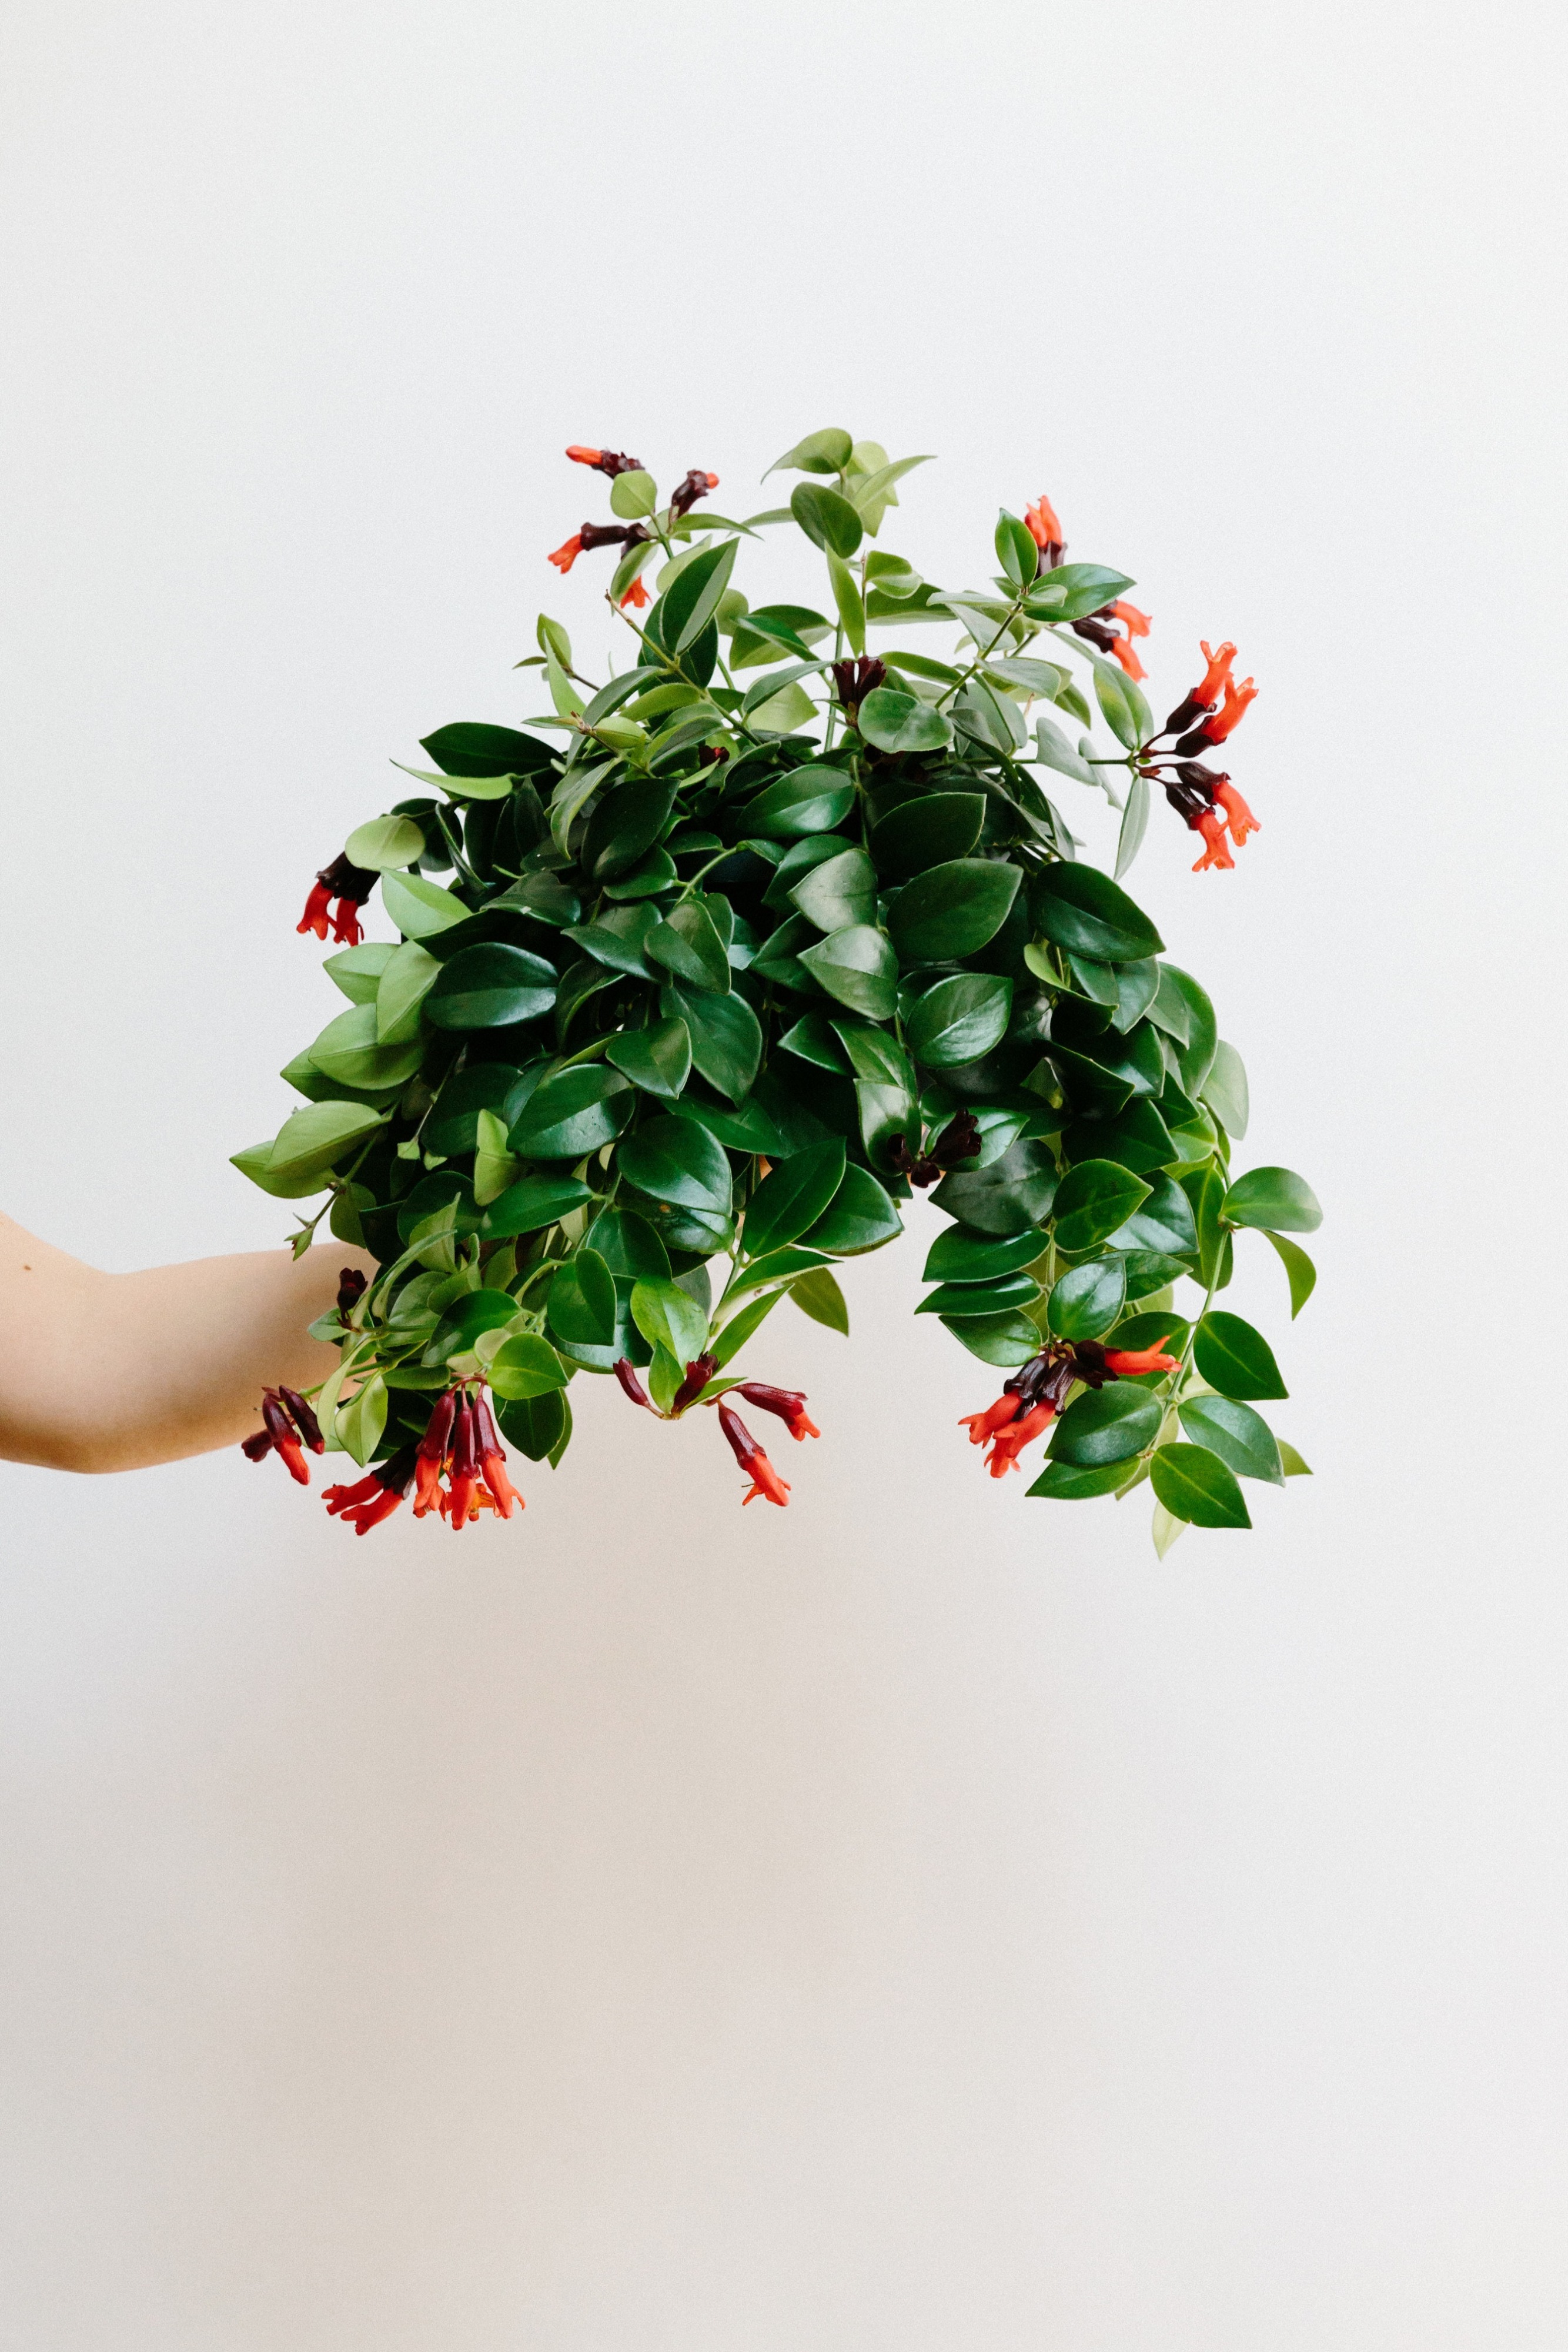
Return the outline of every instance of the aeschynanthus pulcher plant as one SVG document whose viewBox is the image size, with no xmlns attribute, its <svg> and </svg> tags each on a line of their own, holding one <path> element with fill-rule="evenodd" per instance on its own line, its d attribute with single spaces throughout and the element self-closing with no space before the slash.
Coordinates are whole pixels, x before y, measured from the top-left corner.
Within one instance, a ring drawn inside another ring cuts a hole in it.
<svg viewBox="0 0 1568 2352">
<path fill-rule="evenodd" d="M 325 968 L 349 1003 L 283 1074 L 308 1104 L 235 1163 L 272 1194 L 326 1197 L 294 1244 L 308 1246 L 321 1219 L 379 1262 L 373 1280 L 346 1272 L 335 1310 L 313 1328 L 342 1352 L 315 1400 L 271 1391 L 246 1453 L 309 1480 L 304 1448 L 344 1450 L 366 1475 L 328 1490 L 328 1508 L 365 1532 L 412 1497 L 456 1528 L 517 1506 L 502 1444 L 557 1465 L 572 1433 L 568 1389 L 580 1371 L 614 1376 L 629 1403 L 671 1422 L 712 1412 L 755 1497 L 786 1506 L 791 1491 L 737 1406 L 776 1416 L 794 1441 L 817 1436 L 802 1395 L 735 1369 L 743 1349 L 777 1360 L 779 1300 L 847 1333 L 836 1266 L 894 1240 L 915 1189 L 951 1219 L 927 1255 L 920 1306 L 1005 1381 L 966 1425 L 993 1478 L 1044 1442 L 1030 1496 L 1072 1501 L 1153 1486 L 1160 1551 L 1184 1525 L 1249 1526 L 1241 1478 L 1279 1481 L 1306 1467 L 1256 1409 L 1286 1391 L 1269 1342 L 1216 1300 L 1230 1282 L 1236 1240 L 1259 1234 L 1283 1261 L 1293 1316 L 1316 1279 L 1298 1241 L 1321 1213 L 1306 1182 L 1283 1168 L 1231 1169 L 1247 1121 L 1247 1079 L 1205 992 L 1124 887 L 1157 793 L 1202 844 L 1195 872 L 1228 868 L 1260 824 L 1218 759 L 1258 692 L 1228 642 L 1196 652 L 1163 726 L 1143 693 L 1152 625 L 1119 571 L 1068 560 L 1062 525 L 1044 495 L 996 522 L 996 572 L 977 588 L 945 590 L 879 542 L 900 481 L 917 465 L 833 428 L 810 435 L 770 469 L 800 475 L 788 503 L 738 521 L 712 511 L 717 476 L 693 466 L 666 499 L 637 457 L 575 444 L 567 457 L 608 479 L 612 521 L 585 520 L 548 558 L 563 576 L 601 556 L 622 662 L 601 680 L 580 669 L 566 628 L 542 614 L 531 656 L 549 706 L 518 726 L 458 722 L 426 737 L 413 793 L 361 826 L 316 877 L 299 929 L 341 943 Z M 803 532 L 825 565 L 821 606 L 747 599 L 771 531 Z M 1087 862 L 1051 787 L 1102 791 L 1122 813 L 1113 875 Z M 366 942 L 359 916 L 377 887 L 395 938 Z"/>
</svg>

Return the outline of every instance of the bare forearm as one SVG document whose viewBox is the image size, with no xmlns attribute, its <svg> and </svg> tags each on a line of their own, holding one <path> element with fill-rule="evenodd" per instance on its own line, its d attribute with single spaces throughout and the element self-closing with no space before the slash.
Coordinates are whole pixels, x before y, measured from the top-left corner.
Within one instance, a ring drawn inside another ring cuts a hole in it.
<svg viewBox="0 0 1568 2352">
<path fill-rule="evenodd" d="M 0 1457 L 89 1473 L 127 1469 L 190 1456 L 238 1440 L 259 1425 L 259 1395 L 264 1384 L 312 1388 L 334 1367 L 336 1350 L 308 1338 L 307 1325 L 330 1305 L 344 1265 L 374 1271 L 368 1257 L 340 1244 L 311 1250 L 296 1264 L 284 1250 L 210 1259 L 120 1276 L 96 1272 L 0 1219 Z"/>
</svg>

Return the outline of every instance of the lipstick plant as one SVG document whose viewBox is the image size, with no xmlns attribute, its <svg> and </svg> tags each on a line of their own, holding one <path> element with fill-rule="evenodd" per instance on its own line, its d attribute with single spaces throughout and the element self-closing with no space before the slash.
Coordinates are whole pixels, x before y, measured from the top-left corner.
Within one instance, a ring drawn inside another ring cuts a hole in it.
<svg viewBox="0 0 1568 2352">
<path fill-rule="evenodd" d="M 809 436 L 769 470 L 796 477 L 788 502 L 738 521 L 711 511 L 717 477 L 693 467 L 667 499 L 636 457 L 578 446 L 567 457 L 608 481 L 611 520 L 585 520 L 548 559 L 563 576 L 599 559 L 617 648 L 607 674 L 590 675 L 559 622 L 539 618 L 533 713 L 519 725 L 457 722 L 426 737 L 404 796 L 359 827 L 317 877 L 299 929 L 340 943 L 324 966 L 347 1004 L 282 1074 L 307 1103 L 235 1164 L 271 1194 L 323 1198 L 294 1244 L 308 1246 L 320 1220 L 378 1261 L 373 1280 L 346 1272 L 335 1310 L 313 1328 L 341 1357 L 314 1397 L 269 1391 L 246 1452 L 309 1479 L 303 1448 L 342 1450 L 366 1475 L 328 1490 L 328 1507 L 366 1532 L 405 1498 L 461 1529 L 484 1508 L 513 1514 L 504 1444 L 556 1465 L 572 1433 L 569 1389 L 579 1373 L 613 1376 L 630 1404 L 672 1421 L 709 1410 L 756 1496 L 784 1506 L 790 1491 L 737 1406 L 775 1416 L 796 1441 L 817 1436 L 801 1397 L 739 1368 L 782 1352 L 780 1299 L 847 1333 L 838 1266 L 896 1239 L 912 1190 L 926 1191 L 950 1221 L 927 1255 L 921 1302 L 972 1356 L 1009 1375 L 967 1428 L 994 1477 L 1046 1442 L 1029 1495 L 1069 1502 L 1153 1486 L 1159 1550 L 1186 1525 L 1249 1526 L 1241 1479 L 1280 1481 L 1306 1466 L 1256 1408 L 1287 1393 L 1269 1342 L 1218 1302 L 1240 1246 L 1272 1246 L 1298 1312 L 1315 1279 L 1298 1241 L 1321 1216 L 1310 1187 L 1286 1169 L 1231 1167 L 1247 1123 L 1247 1079 L 1201 983 L 1166 959 L 1161 930 L 1122 886 L 1159 800 L 1198 837 L 1195 873 L 1227 868 L 1259 824 L 1218 759 L 1258 690 L 1227 643 L 1191 656 L 1163 723 L 1144 694 L 1150 623 L 1121 572 L 1067 559 L 1061 527 L 1044 497 L 996 521 L 993 574 L 949 590 L 882 542 L 899 483 L 918 465 L 832 428 Z M 821 560 L 815 602 L 772 601 L 758 583 L 775 536 L 800 533 Z M 1121 813 L 1113 875 L 1083 859 L 1061 797 L 1099 792 Z M 367 941 L 359 917 L 378 889 L 389 938 Z"/>
</svg>

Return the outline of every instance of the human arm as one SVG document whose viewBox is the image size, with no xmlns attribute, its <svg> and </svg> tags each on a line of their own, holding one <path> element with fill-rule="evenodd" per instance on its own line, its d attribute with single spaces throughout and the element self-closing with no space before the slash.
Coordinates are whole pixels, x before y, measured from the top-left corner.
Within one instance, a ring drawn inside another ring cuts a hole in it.
<svg viewBox="0 0 1568 2352">
<path fill-rule="evenodd" d="M 342 1244 L 311 1249 L 296 1263 L 284 1249 L 217 1257 L 125 1275 L 105 1274 L 37 1239 L 0 1213 L 0 1458 L 78 1472 L 113 1472 L 180 1459 L 238 1442 L 259 1426 L 263 1385 L 312 1389 L 336 1366 L 336 1350 L 308 1337 L 308 1325 L 332 1304 L 345 1265 L 372 1276 L 373 1261 Z"/>
</svg>

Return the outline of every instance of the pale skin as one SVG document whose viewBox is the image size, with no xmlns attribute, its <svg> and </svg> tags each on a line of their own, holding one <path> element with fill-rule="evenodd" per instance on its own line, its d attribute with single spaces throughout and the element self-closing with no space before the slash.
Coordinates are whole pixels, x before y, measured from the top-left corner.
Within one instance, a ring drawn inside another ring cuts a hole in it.
<svg viewBox="0 0 1568 2352">
<path fill-rule="evenodd" d="M 105 1274 L 37 1239 L 0 1213 L 0 1459 L 82 1473 L 121 1471 L 177 1460 L 237 1443 L 261 1427 L 260 1401 L 264 1385 L 316 1388 L 339 1361 L 337 1349 L 308 1338 L 308 1325 L 334 1303 L 342 1268 L 354 1265 L 370 1279 L 376 1265 L 364 1253 L 333 1241 L 293 1262 L 287 1248 L 216 1257 L 125 1275 Z"/>
</svg>

